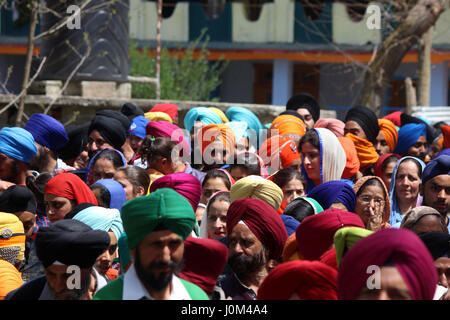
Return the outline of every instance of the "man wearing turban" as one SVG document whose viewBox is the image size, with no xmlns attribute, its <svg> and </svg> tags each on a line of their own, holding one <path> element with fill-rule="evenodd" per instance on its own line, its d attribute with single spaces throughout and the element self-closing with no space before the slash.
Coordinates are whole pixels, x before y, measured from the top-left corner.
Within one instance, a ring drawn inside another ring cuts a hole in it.
<svg viewBox="0 0 450 320">
<path fill-rule="evenodd" d="M 31 169 L 41 172 L 52 172 L 58 167 L 57 160 L 57 151 L 62 148 L 68 143 L 69 139 L 65 129 L 62 123 L 50 116 L 39 113 L 35 113 L 28 120 L 24 128 L 26 130 L 32 134 L 38 149 L 37 155 L 31 159 L 30 164 Z"/>
<path fill-rule="evenodd" d="M 255 300 L 258 289 L 264 279 L 280 260 L 284 246 L 288 237 L 287 232 L 282 220 L 277 212 L 270 206 L 262 200 L 245 198 L 233 201 L 229 208 L 227 215 L 227 232 L 229 252 L 228 263 L 232 271 L 219 280 L 218 284 L 223 290 L 226 296 L 233 299 L 246 300 Z"/>
<path fill-rule="evenodd" d="M 161 188 L 147 195 L 136 198 L 126 202 L 122 208 L 122 217 L 123 225 L 127 238 L 127 242 L 133 262 L 124 274 L 104 287 L 94 295 L 94 300 L 208 300 L 206 293 L 197 286 L 176 276 L 174 273 L 180 269 L 184 250 L 184 241 L 192 232 L 196 221 L 195 214 L 189 202 L 174 190 L 166 188 Z"/>
<path fill-rule="evenodd" d="M 380 132 L 378 134 L 376 138 L 375 148 L 379 156 L 389 153 L 392 153 L 395 148 L 397 144 L 398 136 L 397 128 L 395 126 L 390 120 L 384 119 L 378 119 L 378 123 L 380 128 Z"/>
<path fill-rule="evenodd" d="M 398 154 L 403 157 L 406 156 L 412 156 L 424 161 L 427 154 L 427 150 L 428 146 L 427 141 L 427 129 L 426 124 L 422 123 L 409 123 L 402 126 L 398 132 L 398 141 L 393 153 Z"/>
<path fill-rule="evenodd" d="M 207 171 L 213 169 L 217 169 L 228 163 L 233 159 L 236 152 L 236 144 L 234 132 L 229 126 L 222 124 L 209 124 L 202 127 L 199 131 L 198 138 L 198 142 L 200 146 L 202 155 L 202 162 L 204 166 L 203 171 Z"/>
<path fill-rule="evenodd" d="M 291 97 L 288 101 L 286 105 L 286 110 L 295 110 L 304 118 L 304 122 L 306 126 L 307 130 L 314 128 L 314 123 L 319 120 L 320 114 L 320 106 L 313 96 L 306 93 L 301 93 L 303 94 L 298 94 Z"/>
<path fill-rule="evenodd" d="M 85 298 L 91 285 L 93 270 L 93 266 L 98 256 L 108 248 L 110 241 L 108 234 L 104 231 L 94 230 L 82 222 L 75 220 L 63 220 L 53 223 L 48 227 L 41 227 L 38 232 L 36 238 L 36 252 L 45 269 L 45 275 L 37 278 L 27 283 L 18 289 L 10 293 L 5 300 L 80 300 Z"/>
</svg>

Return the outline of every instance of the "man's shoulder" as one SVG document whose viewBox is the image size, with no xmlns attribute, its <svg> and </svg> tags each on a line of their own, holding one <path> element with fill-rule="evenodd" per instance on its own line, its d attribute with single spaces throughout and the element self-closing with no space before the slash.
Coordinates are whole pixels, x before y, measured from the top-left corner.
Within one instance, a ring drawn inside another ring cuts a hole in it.
<svg viewBox="0 0 450 320">
<path fill-rule="evenodd" d="M 186 289 L 190 296 L 192 300 L 209 300 L 209 298 L 205 291 L 203 290 L 198 286 L 190 282 L 178 277 L 178 278 L 182 283 Z"/>
<path fill-rule="evenodd" d="M 46 276 L 41 276 L 26 283 L 17 289 L 11 292 L 6 296 L 5 300 L 38 300 L 46 283 Z"/>
<path fill-rule="evenodd" d="M 123 294 L 123 276 L 119 276 L 117 279 L 110 282 L 105 286 L 102 288 L 94 295 L 93 300 L 122 300 Z"/>
</svg>

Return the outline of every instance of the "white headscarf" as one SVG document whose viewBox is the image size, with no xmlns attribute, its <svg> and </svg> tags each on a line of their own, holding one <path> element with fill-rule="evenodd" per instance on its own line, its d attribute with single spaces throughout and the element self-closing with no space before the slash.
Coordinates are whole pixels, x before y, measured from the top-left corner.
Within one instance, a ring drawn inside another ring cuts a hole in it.
<svg viewBox="0 0 450 320">
<path fill-rule="evenodd" d="M 328 129 L 324 128 L 317 128 L 315 129 L 319 136 L 322 157 L 321 162 L 321 169 L 322 183 L 334 180 L 340 180 L 346 165 L 346 161 L 347 161 L 345 152 L 341 144 L 336 136 L 333 132 Z"/>
<path fill-rule="evenodd" d="M 208 234 L 207 225 L 207 216 L 210 204 L 211 204 L 211 199 L 214 199 L 216 195 L 220 194 L 221 193 L 228 192 L 229 194 L 229 191 L 218 191 L 211 196 L 210 199 L 207 204 L 203 214 L 200 226 L 199 237 L 200 238 L 204 238 L 208 239 L 209 238 Z"/>
</svg>

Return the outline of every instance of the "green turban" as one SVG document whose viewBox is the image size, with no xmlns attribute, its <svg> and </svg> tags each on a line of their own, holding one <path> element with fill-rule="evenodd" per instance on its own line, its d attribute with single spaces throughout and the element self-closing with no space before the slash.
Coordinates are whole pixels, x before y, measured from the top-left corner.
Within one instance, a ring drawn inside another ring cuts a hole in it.
<svg viewBox="0 0 450 320">
<path fill-rule="evenodd" d="M 175 233 L 184 240 L 192 231 L 196 222 L 196 217 L 191 205 L 185 198 L 172 189 L 165 188 L 161 188 L 145 196 L 138 197 L 128 201 L 123 205 L 121 215 L 124 229 L 128 239 L 128 245 L 130 249 L 135 248 L 140 242 L 144 238 L 158 227 L 158 230 L 167 229 Z"/>
<path fill-rule="evenodd" d="M 346 251 L 347 251 L 357 242 L 362 238 L 366 237 L 372 234 L 374 232 L 369 230 L 358 227 L 345 227 L 340 229 L 335 233 L 334 238 L 334 242 L 336 251 L 336 255 L 337 263 L 338 267 Z"/>
</svg>

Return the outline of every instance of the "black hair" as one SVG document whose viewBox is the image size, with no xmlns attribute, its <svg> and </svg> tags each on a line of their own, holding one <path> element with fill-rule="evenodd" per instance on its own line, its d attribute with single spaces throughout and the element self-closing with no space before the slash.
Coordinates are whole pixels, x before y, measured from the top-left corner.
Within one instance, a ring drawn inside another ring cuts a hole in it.
<svg viewBox="0 0 450 320">
<path fill-rule="evenodd" d="M 381 188 L 383 192 L 384 198 L 385 200 L 387 197 L 387 195 L 385 191 L 385 187 L 384 185 L 379 179 L 375 178 L 370 178 L 372 179 L 369 179 L 361 186 L 356 194 L 356 197 L 360 197 L 359 196 L 363 191 L 366 187 L 371 186 L 377 186 Z"/>
<path fill-rule="evenodd" d="M 100 198 L 98 202 L 99 206 L 103 206 L 101 204 L 101 201 L 107 209 L 108 207 L 109 209 L 111 200 L 111 195 L 108 189 L 103 185 L 98 183 L 95 183 L 90 186 L 90 188 L 93 192 L 96 189 L 100 189 Z"/>
<path fill-rule="evenodd" d="M 230 203 L 231 203 L 231 199 L 230 192 L 221 192 L 219 193 L 218 193 L 209 199 L 209 203 L 208 210 L 210 207 L 210 205 L 216 201 L 220 201 L 218 200 L 224 201 Z"/>
<path fill-rule="evenodd" d="M 383 161 L 383 162 L 381 166 L 382 172 L 384 172 L 389 164 L 392 162 L 396 162 L 400 159 L 397 156 L 393 155 L 389 156 Z"/>
<path fill-rule="evenodd" d="M 228 190 L 232 189 L 231 188 L 231 182 L 229 176 L 221 170 L 217 169 L 213 169 L 209 171 L 208 171 L 202 182 L 202 187 L 204 187 L 206 183 L 209 179 L 220 178 L 222 179 L 224 183 Z"/>
<path fill-rule="evenodd" d="M 285 215 L 291 216 L 301 223 L 306 217 L 311 216 L 315 214 L 315 211 L 313 207 L 309 202 L 305 200 L 300 197 L 293 200 L 286 208 L 283 213 Z"/>
<path fill-rule="evenodd" d="M 311 144 L 311 145 L 319 150 L 320 150 L 320 142 L 318 133 L 314 130 L 308 130 L 304 136 L 303 136 L 299 142 L 298 149 L 299 150 L 301 150 L 302 145 L 307 142 Z"/>
<path fill-rule="evenodd" d="M 106 159 L 110 161 L 116 169 L 124 165 L 123 160 L 119 153 L 115 150 L 108 149 L 104 149 L 104 150 L 99 151 L 92 164 L 93 167 L 99 159 Z"/>
<path fill-rule="evenodd" d="M 287 167 L 280 170 L 276 173 L 274 175 L 272 181 L 281 188 L 282 188 L 290 181 L 295 179 L 301 181 L 305 189 L 306 187 L 306 182 L 302 174 L 297 170 L 291 167 Z"/>
<path fill-rule="evenodd" d="M 133 186 L 133 191 L 136 191 L 135 188 L 140 187 L 144 188 L 144 189 L 146 193 L 149 188 L 150 182 L 150 178 L 146 170 L 140 167 L 132 165 L 128 165 L 130 166 L 123 166 L 118 168 L 116 172 L 124 172 L 127 178 Z"/>
<path fill-rule="evenodd" d="M 231 163 L 229 167 L 230 171 L 234 168 L 239 168 L 243 169 L 246 173 L 248 175 L 256 175 L 260 176 L 261 174 L 261 167 L 259 161 L 259 160 L 256 155 L 248 152 L 245 152 L 241 154 L 236 154 L 232 165 Z"/>
<path fill-rule="evenodd" d="M 178 143 L 168 138 L 159 137 L 155 138 L 149 135 L 143 140 L 140 150 L 140 152 L 143 157 L 149 164 L 154 163 L 158 161 L 163 158 L 165 158 L 172 162 L 172 150 Z"/>
<path fill-rule="evenodd" d="M 50 180 L 58 174 L 55 172 L 43 172 L 37 177 L 31 176 L 27 176 L 26 181 L 26 187 L 30 189 L 33 193 L 35 196 L 37 204 L 43 206 L 44 204 L 44 195 L 45 187 L 49 180 Z"/>
</svg>

